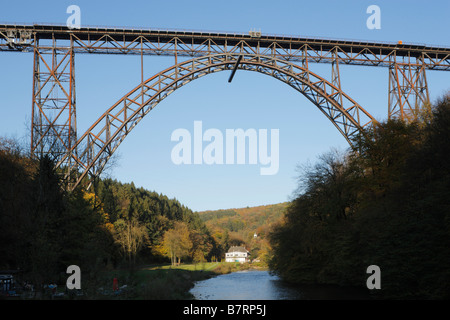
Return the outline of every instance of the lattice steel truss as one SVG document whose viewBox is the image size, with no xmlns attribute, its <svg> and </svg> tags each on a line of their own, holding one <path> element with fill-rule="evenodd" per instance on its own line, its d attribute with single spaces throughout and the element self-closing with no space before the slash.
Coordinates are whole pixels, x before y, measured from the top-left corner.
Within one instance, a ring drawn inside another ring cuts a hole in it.
<svg viewBox="0 0 450 320">
<path fill-rule="evenodd" d="M 394 63 L 389 69 L 389 103 L 388 118 L 397 118 L 409 121 L 411 121 L 417 118 L 421 109 L 429 103 L 429 94 L 424 65 L 420 65 L 420 61 L 419 58 L 415 65 L 409 64 L 400 64 Z"/>
<path fill-rule="evenodd" d="M 114 28 L 93 28 L 69 29 L 65 26 L 35 25 L 0 25 L 0 51 L 34 52 L 32 137 L 31 146 L 33 155 L 52 154 L 58 161 L 58 165 L 66 170 L 67 178 L 73 173 L 77 174 L 75 181 L 69 188 L 73 188 L 89 175 L 94 178 L 99 175 L 110 157 L 133 127 L 163 99 L 178 88 L 193 80 L 213 72 L 238 69 L 263 73 L 284 82 L 303 94 L 325 114 L 351 144 L 353 138 L 361 129 L 371 125 L 375 121 L 370 114 L 344 93 L 341 87 L 339 67 L 343 64 L 384 67 L 389 69 L 389 84 L 388 117 L 411 120 L 417 117 L 421 107 L 429 102 L 426 70 L 450 71 L 450 48 L 408 44 L 322 39 L 269 35 L 254 32 L 250 34 Z M 77 140 L 74 65 L 74 56 L 79 53 L 102 54 L 128 54 L 141 55 L 141 83 L 105 112 L 81 137 Z M 146 80 L 143 79 L 142 55 L 170 55 L 175 57 L 175 65 Z M 309 71 L 309 63 L 331 63 L 331 82 Z M 179 62 L 179 57 L 187 57 L 188 61 Z"/>
<path fill-rule="evenodd" d="M 31 153 L 37 157 L 48 155 L 58 162 L 68 153 L 77 151 L 72 149 L 76 144 L 77 139 L 76 118 L 75 79 L 74 73 L 75 67 L 74 53 L 73 48 L 59 48 L 54 45 L 50 47 L 42 47 L 35 45 L 34 52 L 33 87 L 32 108 Z M 67 170 L 71 168 L 71 156 L 66 165 Z"/>
<path fill-rule="evenodd" d="M 350 143 L 361 129 L 372 124 L 374 120 L 369 113 L 333 84 L 306 69 L 283 60 L 265 56 L 245 54 L 220 54 L 196 58 L 180 63 L 148 79 L 131 91 L 105 112 L 80 138 L 74 148 L 78 148 L 79 156 L 72 155 L 75 167 L 81 168 L 82 173 L 75 185 L 79 184 L 88 173 L 92 176 L 97 176 L 103 169 L 106 163 L 127 135 L 140 121 L 146 115 L 160 102 L 177 89 L 194 80 L 208 74 L 233 69 L 239 57 L 241 57 L 238 69 L 262 73 L 275 78 L 287 84 L 303 94 L 325 114 Z M 61 162 L 61 164 L 68 160 L 69 154 Z"/>
</svg>

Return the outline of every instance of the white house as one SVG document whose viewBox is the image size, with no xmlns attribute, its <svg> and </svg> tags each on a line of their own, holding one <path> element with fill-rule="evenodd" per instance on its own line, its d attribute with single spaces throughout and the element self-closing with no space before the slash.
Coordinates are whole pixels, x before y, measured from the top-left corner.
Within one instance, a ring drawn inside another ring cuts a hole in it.
<svg viewBox="0 0 450 320">
<path fill-rule="evenodd" d="M 249 257 L 250 253 L 244 247 L 240 246 L 232 246 L 228 251 L 226 254 L 226 257 L 225 261 L 228 262 L 238 262 L 242 263 L 250 261 Z"/>
</svg>

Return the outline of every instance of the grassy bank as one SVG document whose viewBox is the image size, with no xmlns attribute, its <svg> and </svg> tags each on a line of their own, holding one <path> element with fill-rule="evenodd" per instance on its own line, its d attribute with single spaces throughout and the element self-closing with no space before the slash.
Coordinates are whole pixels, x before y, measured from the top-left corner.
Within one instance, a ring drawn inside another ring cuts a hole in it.
<svg viewBox="0 0 450 320">
<path fill-rule="evenodd" d="M 218 262 L 209 262 L 211 263 L 187 264 L 183 264 L 178 266 L 164 265 L 153 265 L 141 267 L 130 271 L 125 269 L 112 270 L 82 278 L 82 290 L 72 290 L 68 291 L 63 283 L 59 283 L 55 292 L 49 289 L 43 291 L 29 292 L 24 292 L 14 296 L 7 297 L 8 299 L 19 300 L 42 300 L 66 299 L 85 300 L 182 300 L 195 298 L 189 292 L 194 285 L 196 281 L 205 280 L 212 277 L 223 274 L 250 269 L 263 269 L 259 266 L 247 264 Z M 117 289 L 113 290 L 113 279 L 117 279 Z"/>
<path fill-rule="evenodd" d="M 177 266 L 162 266 L 142 268 L 136 274 L 141 287 L 140 293 L 137 298 L 142 299 L 191 299 L 195 298 L 188 291 L 194 286 L 196 281 L 204 280 L 219 275 L 244 270 L 250 269 L 252 265 L 236 263 L 212 262 L 214 263 L 189 264 Z"/>
<path fill-rule="evenodd" d="M 91 294 L 87 294 L 84 298 L 91 299 L 125 299 L 148 300 L 170 300 L 191 299 L 195 298 L 188 291 L 194 286 L 196 281 L 204 280 L 219 275 L 253 268 L 249 264 L 214 262 L 209 263 L 189 264 L 183 264 L 179 266 L 163 265 L 155 265 L 142 267 L 134 271 L 118 270 L 110 271 L 102 275 L 96 286 L 98 289 L 94 293 L 91 289 Z M 113 291 L 112 289 L 114 277 L 118 279 L 119 291 Z"/>
</svg>

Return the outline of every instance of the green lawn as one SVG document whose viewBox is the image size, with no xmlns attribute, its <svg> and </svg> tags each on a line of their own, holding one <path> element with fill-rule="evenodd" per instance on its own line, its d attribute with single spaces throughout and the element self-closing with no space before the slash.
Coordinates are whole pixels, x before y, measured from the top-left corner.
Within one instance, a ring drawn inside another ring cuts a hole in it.
<svg viewBox="0 0 450 320">
<path fill-rule="evenodd" d="M 126 284 L 127 288 L 122 294 L 115 296 L 119 299 L 144 299 L 148 300 L 161 299 L 169 300 L 180 299 L 192 299 L 193 297 L 188 291 L 194 286 L 196 281 L 204 280 L 222 274 L 248 269 L 248 264 L 218 262 L 206 262 L 195 264 L 182 264 L 178 266 L 164 265 L 153 265 L 142 267 L 132 272 L 124 271 L 113 271 L 109 272 L 109 281 L 111 284 L 114 277 L 118 278 L 119 285 Z"/>
<path fill-rule="evenodd" d="M 222 273 L 220 267 L 223 263 L 215 262 L 206 262 L 208 263 L 188 264 L 182 264 L 178 266 L 165 265 L 152 265 L 139 268 L 133 271 L 121 270 L 108 271 L 102 276 L 104 285 L 102 287 L 106 288 L 101 295 L 97 295 L 92 298 L 111 299 L 139 299 L 152 300 L 163 299 L 167 300 L 186 299 L 191 299 L 194 297 L 188 292 L 194 285 L 196 281 L 204 280 Z M 118 293 L 112 291 L 112 279 L 118 278 L 119 287 L 126 285 L 126 287 Z"/>
<path fill-rule="evenodd" d="M 248 269 L 251 265 L 237 263 L 215 262 L 204 262 L 206 263 L 188 264 L 182 264 L 178 266 L 172 266 L 168 264 L 160 265 L 150 265 L 131 270 L 121 269 L 106 271 L 99 274 L 90 281 L 87 280 L 83 282 L 83 294 L 79 296 L 64 297 L 71 299 L 84 299 L 93 300 L 97 299 L 138 300 L 157 300 L 161 299 L 166 300 L 192 299 L 194 298 L 188 291 L 194 286 L 196 281 L 204 280 L 222 274 Z M 117 277 L 119 289 L 118 291 L 113 291 L 113 279 Z"/>
<path fill-rule="evenodd" d="M 189 292 L 196 282 L 204 280 L 219 275 L 255 267 L 248 264 L 217 262 L 204 262 L 206 263 L 188 264 L 182 264 L 178 266 L 171 266 L 170 264 L 158 265 L 149 265 L 133 269 L 134 270 L 118 269 L 101 272 L 88 279 L 84 278 L 82 290 L 70 292 L 69 296 L 63 286 L 57 289 L 58 293 L 67 293 L 64 295 L 53 298 L 50 293 L 40 298 L 46 299 L 71 299 L 94 300 L 98 299 L 107 300 L 170 300 L 191 299 L 195 298 Z M 113 279 L 118 279 L 118 284 L 119 290 L 113 290 Z"/>
<path fill-rule="evenodd" d="M 143 268 L 140 270 L 146 270 L 167 269 L 176 269 L 192 271 L 211 271 L 216 268 L 222 263 L 219 262 L 205 262 L 207 263 L 189 264 L 183 264 L 176 266 L 168 265 L 164 265 L 152 266 L 148 268 Z"/>
</svg>

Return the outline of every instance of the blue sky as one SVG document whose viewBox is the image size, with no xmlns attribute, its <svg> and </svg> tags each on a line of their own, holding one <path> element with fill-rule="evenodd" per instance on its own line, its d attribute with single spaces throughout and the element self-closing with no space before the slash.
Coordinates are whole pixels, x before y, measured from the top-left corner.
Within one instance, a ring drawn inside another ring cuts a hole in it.
<svg viewBox="0 0 450 320">
<path fill-rule="evenodd" d="M 238 72 L 230 85 L 227 81 L 230 73 L 222 72 L 199 79 L 178 90 L 160 104 L 132 131 L 119 148 L 117 165 L 107 173 L 113 178 L 165 194 L 196 210 L 243 207 L 283 202 L 289 200 L 297 184 L 297 165 L 315 161 L 317 156 L 334 148 L 347 149 L 347 142 L 315 106 L 293 89 L 272 78 L 256 73 Z M 86 26 L 115 26 L 237 32 L 247 32 L 251 29 L 260 29 L 263 33 L 364 40 L 430 44 L 450 46 L 449 1 L 367 1 L 363 0 L 347 1 L 175 1 L 22 1 L 3 3 L 0 12 L 0 22 L 15 23 L 65 23 L 68 16 L 66 9 L 71 3 L 81 7 L 81 25 Z M 169 140 L 174 129 L 185 128 L 193 132 L 194 120 L 202 120 L 204 130 L 215 127 L 224 133 L 227 128 L 280 129 L 280 164 L 278 174 L 271 176 L 260 176 L 259 165 L 174 165 L 169 157 L 176 143 Z M 78 131 L 80 136 L 105 110 L 140 82 L 140 57 L 126 56 L 80 55 L 76 57 L 76 86 Z M 28 133 L 31 115 L 32 79 L 32 54 L 0 53 L 0 109 L 0 135 L 17 138 L 28 144 Z M 379 120 L 385 119 L 387 113 L 388 70 L 384 68 L 341 66 L 341 81 L 343 90 Z M 434 100 L 450 89 L 450 72 L 429 71 L 427 75 L 431 98 Z M 173 65 L 173 57 L 149 57 L 144 58 L 145 78 Z M 369 30 L 366 26 L 367 6 L 377 4 L 381 10 L 381 30 Z M 328 79 L 332 73 L 329 65 L 314 64 L 310 69 Z"/>
</svg>

